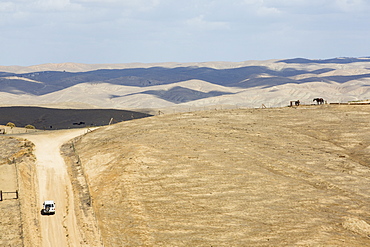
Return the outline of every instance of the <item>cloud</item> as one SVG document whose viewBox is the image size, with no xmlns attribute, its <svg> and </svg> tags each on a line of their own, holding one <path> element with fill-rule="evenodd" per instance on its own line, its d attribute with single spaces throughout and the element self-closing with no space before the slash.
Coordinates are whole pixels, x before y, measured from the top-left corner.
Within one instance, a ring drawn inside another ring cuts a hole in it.
<svg viewBox="0 0 370 247">
<path fill-rule="evenodd" d="M 0 12 L 14 11 L 12 10 L 14 10 L 15 4 L 12 2 L 0 2 Z"/>
<path fill-rule="evenodd" d="M 368 10 L 369 8 L 369 3 L 365 1 L 361 0 L 335 0 L 335 3 L 338 8 L 344 12 L 363 12 Z"/>
<path fill-rule="evenodd" d="M 17 62 L 26 60 L 15 59 L 21 54 L 34 64 L 67 60 L 74 62 L 117 62 L 134 61 L 145 62 L 168 61 L 240 60 L 298 56 L 313 54 L 321 54 L 326 57 L 336 51 L 343 57 L 343 50 L 353 51 L 355 46 L 358 51 L 363 51 L 363 56 L 369 55 L 370 51 L 366 44 L 370 41 L 370 34 L 368 30 L 370 1 L 364 0 L 211 0 L 204 1 L 196 0 L 179 1 L 175 0 L 0 0 L 1 53 L 5 55 L 0 58 L 0 64 L 5 64 L 12 60 Z M 323 47 L 304 47 L 300 44 L 307 45 L 320 43 Z"/>
<path fill-rule="evenodd" d="M 97 7 L 101 8 L 110 9 L 114 8 L 115 9 L 126 9 L 132 12 L 143 12 L 152 10 L 154 8 L 160 4 L 160 0 L 123 0 L 125 1 L 119 0 L 70 0 L 74 3 L 78 4 L 87 8 L 93 8 Z"/>
<path fill-rule="evenodd" d="M 212 30 L 212 31 L 216 30 L 229 29 L 229 27 L 227 23 L 226 22 L 216 21 L 209 21 L 205 20 L 204 14 L 199 16 L 195 17 L 188 20 L 186 20 L 186 24 L 190 26 L 190 28 L 198 29 L 203 30 Z"/>
<path fill-rule="evenodd" d="M 29 4 L 34 7 L 33 8 L 34 10 L 49 11 L 62 11 L 68 8 L 73 6 L 69 0 L 39 0 L 35 3 Z"/>
<path fill-rule="evenodd" d="M 13 1 L 4 1 L 0 3 L 0 11 L 3 12 L 24 12 L 36 14 L 40 12 L 53 11 L 61 11 L 68 10 L 75 7 L 78 7 L 78 5 L 72 3 L 68 0 L 43 0 L 31 1 L 19 0 L 15 0 Z"/>
<path fill-rule="evenodd" d="M 265 16 L 269 17 L 278 15 L 282 14 L 282 10 L 281 12 L 278 8 L 273 7 L 269 7 L 261 6 L 257 11 L 258 15 L 261 16 Z"/>
<path fill-rule="evenodd" d="M 264 17 L 272 17 L 281 14 L 282 12 L 278 7 L 273 4 L 270 3 L 263 0 L 245 0 L 244 3 L 248 7 L 247 12 L 248 10 L 249 14 L 253 14 L 257 16 Z"/>
<path fill-rule="evenodd" d="M 370 5 L 370 1 L 360 0 L 244 0 L 245 5 L 254 6 L 254 10 L 258 13 L 259 11 L 263 11 L 263 9 L 273 9 L 273 12 L 289 14 L 299 13 L 300 14 L 307 14 L 315 16 L 315 15 L 325 13 L 355 12 L 364 12 L 368 11 Z"/>
</svg>

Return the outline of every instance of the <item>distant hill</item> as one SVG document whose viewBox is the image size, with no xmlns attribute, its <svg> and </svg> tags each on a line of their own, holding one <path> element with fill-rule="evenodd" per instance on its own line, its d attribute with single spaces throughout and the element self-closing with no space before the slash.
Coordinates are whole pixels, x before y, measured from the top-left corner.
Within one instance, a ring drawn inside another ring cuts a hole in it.
<svg viewBox="0 0 370 247">
<path fill-rule="evenodd" d="M 311 60 L 313 59 L 298 58 L 282 60 L 280 60 L 280 62 L 289 63 L 303 63 L 301 64 L 308 63 L 312 63 L 325 64 L 329 63 L 340 64 L 346 64 L 360 62 L 370 62 L 370 58 L 367 57 L 361 58 L 344 57 L 342 58 L 322 59 L 317 59 Z"/>
<path fill-rule="evenodd" d="M 370 58 L 338 58 L 319 60 L 300 58 L 282 60 L 252 61 L 237 63 L 218 62 L 183 64 L 176 64 L 172 63 L 162 64 L 95 65 L 71 64 L 55 64 L 26 67 L 0 67 L 0 105 L 42 106 L 52 104 L 82 104 L 97 108 L 134 109 L 143 108 L 150 108 L 161 109 L 171 107 L 204 107 L 214 105 L 230 105 L 246 107 L 258 107 L 262 104 L 272 106 L 286 106 L 290 100 L 299 100 L 306 103 L 312 103 L 312 98 L 321 97 L 330 102 L 344 102 L 354 100 L 362 100 L 370 98 L 369 86 L 370 74 Z M 31 71 L 25 73 L 13 72 L 15 71 Z M 44 70 L 34 71 L 38 68 Z"/>
</svg>

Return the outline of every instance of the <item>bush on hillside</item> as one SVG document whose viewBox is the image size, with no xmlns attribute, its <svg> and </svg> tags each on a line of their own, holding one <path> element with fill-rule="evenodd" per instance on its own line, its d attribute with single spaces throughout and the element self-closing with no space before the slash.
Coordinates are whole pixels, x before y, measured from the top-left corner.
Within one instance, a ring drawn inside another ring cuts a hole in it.
<svg viewBox="0 0 370 247">
<path fill-rule="evenodd" d="M 32 125 L 26 125 L 25 128 L 28 129 L 34 129 L 36 128 Z"/>
<path fill-rule="evenodd" d="M 14 123 L 10 122 L 9 121 L 6 125 L 7 127 L 11 127 L 12 128 L 16 127 Z"/>
</svg>

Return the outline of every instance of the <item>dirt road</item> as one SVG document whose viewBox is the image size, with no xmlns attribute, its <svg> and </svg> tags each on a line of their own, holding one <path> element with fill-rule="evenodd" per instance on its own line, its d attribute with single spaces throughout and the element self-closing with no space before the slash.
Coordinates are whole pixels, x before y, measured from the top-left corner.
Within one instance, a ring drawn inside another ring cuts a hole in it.
<svg viewBox="0 0 370 247">
<path fill-rule="evenodd" d="M 46 132 L 39 132 L 22 136 L 35 144 L 35 154 L 37 161 L 36 165 L 38 181 L 38 194 L 40 209 L 43 201 L 48 200 L 54 200 L 56 203 L 56 214 L 48 216 L 41 216 L 40 219 L 42 242 L 42 246 L 82 246 L 82 238 L 77 225 L 74 209 L 74 202 L 73 193 L 65 164 L 60 152 L 61 145 L 69 140 L 82 134 L 86 133 L 86 129 L 74 129 L 72 130 L 66 130 Z"/>
</svg>

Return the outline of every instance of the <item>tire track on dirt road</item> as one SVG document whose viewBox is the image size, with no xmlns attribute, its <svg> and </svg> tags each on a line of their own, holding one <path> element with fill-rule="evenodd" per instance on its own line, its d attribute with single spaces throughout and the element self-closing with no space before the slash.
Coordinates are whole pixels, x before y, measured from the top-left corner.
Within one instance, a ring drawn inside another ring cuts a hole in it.
<svg viewBox="0 0 370 247">
<path fill-rule="evenodd" d="M 21 135 L 35 144 L 36 167 L 38 182 L 38 190 L 37 192 L 39 201 L 40 209 L 43 201 L 48 200 L 54 200 L 56 204 L 56 211 L 55 215 L 45 216 L 40 216 L 40 221 L 42 241 L 42 246 L 83 246 L 83 241 L 82 234 L 79 229 L 76 218 L 73 192 L 71 183 L 64 160 L 60 153 L 60 149 L 61 145 L 69 140 L 86 133 L 86 129 L 75 129 L 71 130 L 63 130 L 43 132 L 38 132 L 31 134 Z"/>
</svg>

